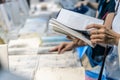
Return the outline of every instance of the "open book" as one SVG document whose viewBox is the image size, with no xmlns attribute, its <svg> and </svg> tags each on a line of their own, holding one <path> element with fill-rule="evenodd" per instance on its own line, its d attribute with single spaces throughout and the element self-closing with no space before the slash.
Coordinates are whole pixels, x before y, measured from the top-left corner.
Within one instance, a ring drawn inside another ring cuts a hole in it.
<svg viewBox="0 0 120 80">
<path fill-rule="evenodd" d="M 35 76 L 35 80 L 74 80 L 72 79 L 77 80 L 85 80 L 85 71 L 83 67 L 79 67 L 81 68 L 38 68 L 40 69 L 37 71 Z"/>
<path fill-rule="evenodd" d="M 70 36 L 78 38 L 82 40 L 92 47 L 94 47 L 91 42 L 90 39 L 90 35 L 88 30 L 86 30 L 86 27 L 87 25 L 95 23 L 96 24 L 103 24 L 104 22 L 105 21 L 92 17 L 81 14 L 71 11 L 65 9 L 61 9 L 61 10 L 57 18 L 58 19 L 53 19 L 53 18 L 49 21 L 49 25 L 52 26 L 54 31 L 67 35 L 71 35 Z"/>
</svg>

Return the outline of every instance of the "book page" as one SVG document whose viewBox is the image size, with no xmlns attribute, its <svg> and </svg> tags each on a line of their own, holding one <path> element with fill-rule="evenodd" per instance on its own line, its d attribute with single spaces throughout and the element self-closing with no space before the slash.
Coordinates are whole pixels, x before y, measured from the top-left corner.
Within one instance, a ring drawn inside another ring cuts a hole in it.
<svg viewBox="0 0 120 80">
<path fill-rule="evenodd" d="M 72 79 L 77 80 L 85 80 L 85 73 L 84 68 L 80 67 L 82 68 L 40 68 L 37 72 L 35 76 L 35 80 L 74 80 Z"/>
<path fill-rule="evenodd" d="M 0 45 L 0 62 L 2 65 L 3 69 L 7 69 L 8 70 L 9 69 L 9 65 L 8 52 L 8 45 L 6 44 L 2 44 L 4 45 Z"/>
<path fill-rule="evenodd" d="M 88 44 L 92 47 L 94 47 L 94 46 L 89 39 L 90 38 L 88 38 L 84 35 L 81 33 L 70 28 L 65 25 L 64 25 L 60 23 L 54 19 L 50 20 L 50 23 L 53 24 L 53 30 L 57 31 L 55 32 L 63 33 L 63 34 L 72 36 L 78 38 L 82 40 Z M 56 25 L 56 26 L 55 27 L 55 25 Z"/>
<path fill-rule="evenodd" d="M 62 8 L 57 18 L 57 21 L 71 28 L 79 30 L 85 30 L 86 26 L 90 24 L 96 23 L 97 24 L 103 24 L 104 21 L 93 17 L 87 16 L 82 14 L 67 10 L 63 9 Z"/>
</svg>

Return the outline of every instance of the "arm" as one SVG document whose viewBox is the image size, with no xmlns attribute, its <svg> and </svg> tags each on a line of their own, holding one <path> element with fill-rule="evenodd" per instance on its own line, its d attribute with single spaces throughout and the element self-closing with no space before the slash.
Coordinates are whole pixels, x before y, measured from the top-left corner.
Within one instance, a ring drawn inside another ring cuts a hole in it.
<svg viewBox="0 0 120 80">
<path fill-rule="evenodd" d="M 94 2 L 91 2 L 86 0 L 84 1 L 80 1 L 74 6 L 76 7 L 80 7 L 82 5 L 86 5 L 93 9 L 97 10 L 98 8 L 98 3 Z"/>
<path fill-rule="evenodd" d="M 88 4 L 87 5 L 91 8 L 95 10 L 99 9 L 98 8 L 98 3 L 94 2 L 88 2 Z"/>
<path fill-rule="evenodd" d="M 115 15 L 115 13 L 109 13 L 106 17 L 104 24 L 104 26 L 105 26 L 110 29 L 111 29 L 113 20 Z"/>
</svg>

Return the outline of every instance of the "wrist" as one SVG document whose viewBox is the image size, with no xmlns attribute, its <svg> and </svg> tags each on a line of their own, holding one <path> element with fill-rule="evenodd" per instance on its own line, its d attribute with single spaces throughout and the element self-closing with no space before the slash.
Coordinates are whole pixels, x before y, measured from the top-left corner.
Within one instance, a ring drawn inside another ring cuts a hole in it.
<svg viewBox="0 0 120 80">
<path fill-rule="evenodd" d="M 78 46 L 77 42 L 72 41 L 74 42 L 72 42 L 73 46 L 73 47 L 77 47 Z"/>
<path fill-rule="evenodd" d="M 90 1 L 86 0 L 84 5 L 88 6 L 87 5 L 90 3 L 88 2 Z"/>
</svg>

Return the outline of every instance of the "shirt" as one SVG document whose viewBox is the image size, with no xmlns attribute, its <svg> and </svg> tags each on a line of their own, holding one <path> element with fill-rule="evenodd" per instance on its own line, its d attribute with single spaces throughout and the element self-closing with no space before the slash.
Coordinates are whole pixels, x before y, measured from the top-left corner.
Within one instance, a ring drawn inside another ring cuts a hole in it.
<svg viewBox="0 0 120 80">
<path fill-rule="evenodd" d="M 100 0 L 100 2 L 98 8 L 99 13 L 98 18 L 101 19 L 105 20 L 106 17 L 108 13 L 116 12 L 115 11 L 115 4 L 116 6 L 115 0 L 109 0 L 108 2 L 105 0 Z"/>
<path fill-rule="evenodd" d="M 114 31 L 120 34 L 120 5 L 117 12 L 117 13 L 113 21 L 112 28 Z"/>
</svg>

